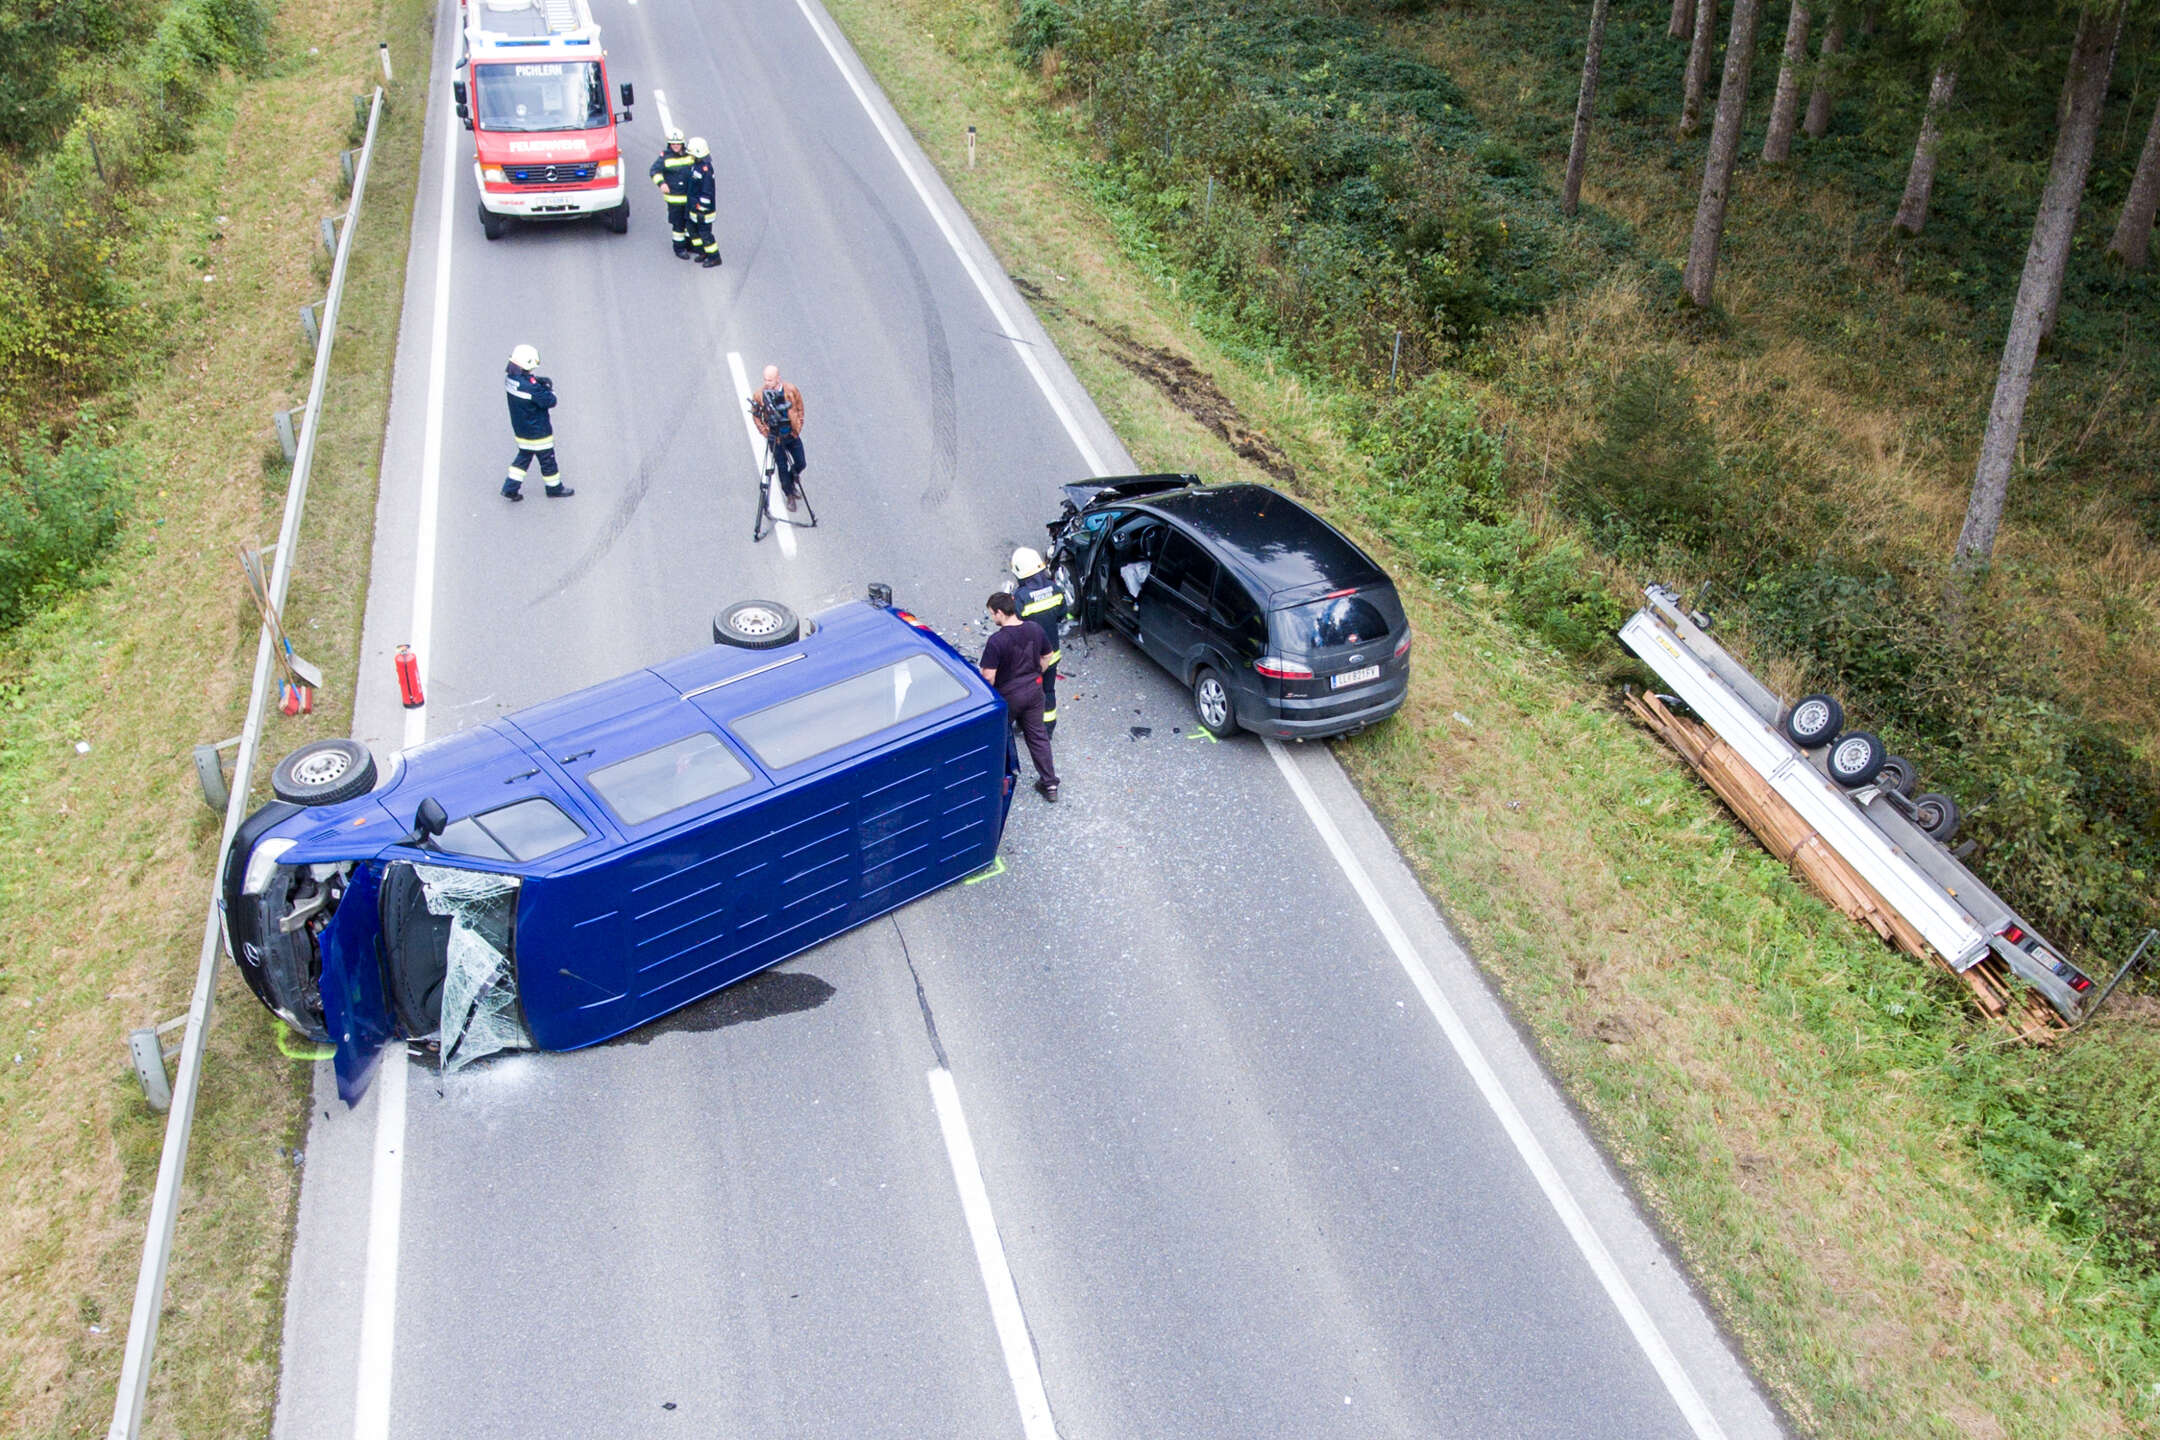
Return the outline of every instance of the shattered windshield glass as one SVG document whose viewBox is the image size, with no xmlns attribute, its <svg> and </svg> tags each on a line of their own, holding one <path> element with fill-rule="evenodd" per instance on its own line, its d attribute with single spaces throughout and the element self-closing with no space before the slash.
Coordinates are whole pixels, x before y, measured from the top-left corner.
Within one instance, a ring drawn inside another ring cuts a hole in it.
<svg viewBox="0 0 2160 1440">
<path fill-rule="evenodd" d="M 519 877 L 417 864 L 413 869 L 422 886 L 429 912 L 451 919 L 441 996 L 440 1049 L 442 1069 L 446 1075 L 480 1058 L 507 1049 L 531 1048 L 532 1041 L 518 1013 L 515 974 L 509 953 L 511 928 L 520 884 Z"/>
</svg>

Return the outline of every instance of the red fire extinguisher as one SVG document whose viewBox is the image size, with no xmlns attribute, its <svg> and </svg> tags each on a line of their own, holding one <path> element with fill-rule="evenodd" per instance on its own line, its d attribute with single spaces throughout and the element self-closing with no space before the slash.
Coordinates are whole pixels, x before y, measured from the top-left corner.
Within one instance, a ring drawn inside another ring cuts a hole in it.
<svg viewBox="0 0 2160 1440">
<path fill-rule="evenodd" d="M 395 655 L 395 667 L 401 701 L 406 709 L 422 707 L 424 700 L 416 657 L 408 645 L 400 644 Z"/>
</svg>

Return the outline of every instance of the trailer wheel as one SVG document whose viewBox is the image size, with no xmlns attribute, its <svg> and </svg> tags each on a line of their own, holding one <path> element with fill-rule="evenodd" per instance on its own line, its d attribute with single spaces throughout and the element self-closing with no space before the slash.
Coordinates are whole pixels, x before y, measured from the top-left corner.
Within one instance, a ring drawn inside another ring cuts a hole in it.
<svg viewBox="0 0 2160 1440">
<path fill-rule="evenodd" d="M 500 240 L 507 231 L 508 223 L 506 218 L 488 210 L 482 203 L 478 208 L 478 214 L 485 238 L 490 241 Z"/>
<path fill-rule="evenodd" d="M 748 600 L 729 606 L 714 617 L 712 630 L 714 642 L 750 649 L 770 649 L 793 643 L 801 637 L 801 624 L 791 609 L 775 601 Z"/>
<path fill-rule="evenodd" d="M 1960 817 L 1956 804 L 1949 796 L 1931 792 L 1914 797 L 1912 808 L 1912 819 L 1926 835 L 1940 842 L 1946 842 L 1956 832 Z"/>
<path fill-rule="evenodd" d="M 1910 797 L 1917 785 L 1917 772 L 1912 762 L 1904 757 L 1892 754 L 1886 758 L 1876 778 L 1878 784 L 1899 794 Z"/>
<path fill-rule="evenodd" d="M 1845 788 L 1856 789 L 1874 779 L 1881 772 L 1888 757 L 1880 739 L 1869 732 L 1853 731 L 1839 736 L 1830 749 L 1827 758 L 1827 767 L 1832 778 Z"/>
<path fill-rule="evenodd" d="M 368 793 L 375 786 L 376 766 L 368 747 L 352 739 L 326 739 L 304 745 L 279 761 L 271 773 L 271 788 L 278 799 L 305 806 L 320 806 L 340 803 Z"/>
<path fill-rule="evenodd" d="M 1840 703 L 1830 695 L 1817 693 L 1805 696 L 1794 705 L 1783 722 L 1784 733 L 1795 744 L 1804 749 L 1813 749 L 1829 742 L 1842 728 L 1844 717 Z"/>
</svg>

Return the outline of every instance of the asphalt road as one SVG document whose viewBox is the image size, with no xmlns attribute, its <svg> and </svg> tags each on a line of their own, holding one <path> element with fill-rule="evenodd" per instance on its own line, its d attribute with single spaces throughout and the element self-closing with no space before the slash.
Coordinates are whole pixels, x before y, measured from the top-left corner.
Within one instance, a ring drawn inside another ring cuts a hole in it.
<svg viewBox="0 0 2160 1440">
<path fill-rule="evenodd" d="M 1018 1375 L 1034 1367 L 1055 1433 L 1064 1436 L 1773 1436 L 1773 1414 L 1323 748 L 1198 738 L 1177 687 L 1117 641 L 1068 646 L 1058 807 L 1017 800 L 998 876 L 940 893 L 627 1039 L 578 1054 L 508 1056 L 443 1080 L 416 1060 L 349 1113 L 319 1076 L 288 1305 L 278 1436 L 1043 1436 Z M 951 200 L 858 71 L 828 50 L 814 5 L 598 1 L 613 73 L 641 91 L 625 141 L 634 177 L 659 148 L 656 97 L 715 149 L 725 267 L 708 273 L 670 256 L 660 200 L 639 180 L 627 237 L 580 225 L 481 237 L 464 132 L 447 132 L 447 43 L 440 43 L 377 530 L 359 730 L 385 756 L 405 740 L 387 655 L 424 624 L 433 735 L 704 644 L 713 608 L 755 594 L 814 611 L 880 580 L 962 646 L 1013 545 L 1037 542 L 1065 481 L 1126 458 Z M 729 355 L 778 365 L 805 390 L 816 529 L 750 543 L 756 479 Z M 555 428 L 574 499 L 508 505 L 494 493 L 511 448 L 499 385 L 504 356 L 533 342 L 562 395 Z M 950 1074 L 1025 1330 L 1001 1330 L 932 1077 Z M 419 534 L 438 380 L 440 496 L 432 551 Z M 1006 332 L 961 256 L 973 259 L 1014 328 Z"/>
</svg>

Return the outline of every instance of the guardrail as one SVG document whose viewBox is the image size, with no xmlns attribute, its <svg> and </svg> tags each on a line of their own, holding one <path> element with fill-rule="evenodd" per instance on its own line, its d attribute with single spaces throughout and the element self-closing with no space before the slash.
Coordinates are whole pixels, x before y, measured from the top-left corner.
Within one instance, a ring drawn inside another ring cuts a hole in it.
<svg viewBox="0 0 2160 1440">
<path fill-rule="evenodd" d="M 248 711 L 239 742 L 216 862 L 212 870 L 209 907 L 157 1178 L 108 1440 L 136 1440 L 141 1426 L 177 1216 L 179 1196 L 203 1067 L 221 947 L 218 899 L 223 856 L 247 810 L 247 798 L 274 667 L 271 633 L 266 623 L 260 632 Z M 353 166 L 351 197 L 337 230 L 332 273 L 318 330 L 311 383 L 298 435 L 269 589 L 274 606 L 283 606 L 309 481 L 342 292 L 384 102 L 384 90 L 377 85 L 367 110 L 365 139 Z"/>
</svg>

